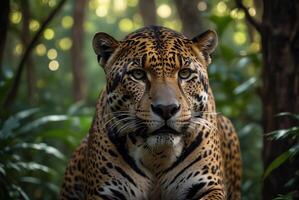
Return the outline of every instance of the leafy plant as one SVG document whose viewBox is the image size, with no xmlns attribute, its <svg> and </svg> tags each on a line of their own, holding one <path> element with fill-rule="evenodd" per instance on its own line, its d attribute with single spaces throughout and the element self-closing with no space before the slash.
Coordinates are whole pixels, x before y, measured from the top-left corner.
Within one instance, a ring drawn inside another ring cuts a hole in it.
<svg viewBox="0 0 299 200">
<path fill-rule="evenodd" d="M 293 161 L 296 157 L 298 160 L 299 154 L 299 126 L 294 126 L 286 129 L 280 129 L 269 133 L 268 135 L 271 139 L 276 140 L 282 140 L 287 138 L 291 138 L 291 139 L 296 142 L 286 151 L 281 154 L 273 161 L 270 164 L 267 168 L 264 173 L 264 178 L 268 177 L 271 172 L 282 165 L 288 161 Z M 298 168 L 294 175 L 294 177 L 288 181 L 285 185 L 285 187 L 290 187 L 298 185 L 299 181 L 299 165 Z M 288 200 L 293 199 L 294 196 L 299 194 L 295 194 L 294 192 L 290 192 L 289 194 L 277 196 L 274 200 Z M 286 112 L 285 113 L 281 113 L 276 116 L 281 117 L 290 117 L 299 122 L 299 114 L 294 114 Z"/>
<path fill-rule="evenodd" d="M 55 197 L 59 190 L 59 180 L 66 164 L 66 156 L 60 151 L 64 149 L 58 145 L 58 140 L 53 143 L 60 147 L 55 147 L 49 144 L 51 138 L 65 139 L 60 141 L 65 145 L 68 140 L 71 147 L 67 152 L 67 156 L 77 143 L 73 144 L 73 139 L 71 133 L 72 127 L 76 126 L 77 132 L 81 131 L 78 127 L 83 127 L 85 133 L 87 125 L 90 124 L 90 118 L 68 115 L 48 115 L 40 117 L 35 117 L 41 110 L 34 108 L 19 112 L 0 122 L 0 173 L 0 199 L 30 199 L 30 194 L 34 191 L 47 191 L 47 197 L 41 192 L 40 195 L 36 194 L 34 196 L 39 196 L 43 199 L 50 199 Z M 69 109 L 70 114 L 74 113 L 78 108 L 77 104 Z M 58 181 L 52 180 L 56 177 Z M 68 131 L 63 132 L 66 128 Z"/>
<path fill-rule="evenodd" d="M 44 156 L 54 157 L 59 160 L 64 160 L 64 156 L 58 149 L 43 142 L 39 142 L 34 140 L 37 136 L 35 130 L 51 122 L 60 122 L 69 119 L 64 115 L 51 115 L 38 118 L 31 121 L 33 114 L 37 113 L 38 109 L 34 108 L 23 111 L 11 116 L 5 121 L 1 122 L 0 137 L 0 154 L 1 158 L 0 165 L 0 174 L 1 178 L 0 185 L 0 199 L 7 199 L 11 198 L 16 199 L 29 199 L 28 195 L 19 184 L 26 183 L 32 184 L 34 183 L 39 187 L 45 187 L 51 190 L 57 190 L 57 188 L 49 183 L 47 183 L 34 176 L 39 173 L 50 174 L 54 174 L 56 171 L 47 166 L 29 158 L 29 155 L 34 155 L 34 153 L 41 154 Z"/>
</svg>

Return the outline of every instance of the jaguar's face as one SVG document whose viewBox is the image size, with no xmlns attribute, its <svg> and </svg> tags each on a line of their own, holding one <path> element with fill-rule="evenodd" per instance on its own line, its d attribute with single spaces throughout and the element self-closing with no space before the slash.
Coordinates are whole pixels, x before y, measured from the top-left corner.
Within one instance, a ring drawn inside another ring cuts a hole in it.
<svg viewBox="0 0 299 200">
<path fill-rule="evenodd" d="M 209 54 L 214 50 L 217 42 L 216 33 L 209 31 L 191 40 L 171 30 L 161 27 L 148 27 L 133 33 L 126 37 L 124 41 L 118 42 L 106 34 L 99 33 L 95 36 L 93 44 L 100 61 L 104 68 L 107 78 L 107 84 L 108 104 L 113 114 L 117 119 L 114 126 L 118 129 L 121 134 L 135 134 L 140 136 L 145 139 L 147 144 L 151 146 L 159 145 L 174 144 L 180 141 L 182 136 L 195 125 L 205 109 L 208 101 L 208 90 L 209 88 L 206 67 L 210 60 Z"/>
</svg>

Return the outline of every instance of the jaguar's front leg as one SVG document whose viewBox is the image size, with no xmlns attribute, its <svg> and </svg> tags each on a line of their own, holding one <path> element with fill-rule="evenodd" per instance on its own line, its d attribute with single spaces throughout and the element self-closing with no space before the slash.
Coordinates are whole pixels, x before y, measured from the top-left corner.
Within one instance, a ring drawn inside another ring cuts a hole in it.
<svg viewBox="0 0 299 200">
<path fill-rule="evenodd" d="M 186 191 L 188 191 L 187 192 L 185 197 L 183 198 L 190 200 L 227 200 L 227 193 L 224 187 L 225 186 L 220 184 L 218 185 L 214 185 L 210 186 L 206 184 L 208 183 L 201 182 L 203 183 L 193 183 L 191 188 L 190 186 Z"/>
</svg>

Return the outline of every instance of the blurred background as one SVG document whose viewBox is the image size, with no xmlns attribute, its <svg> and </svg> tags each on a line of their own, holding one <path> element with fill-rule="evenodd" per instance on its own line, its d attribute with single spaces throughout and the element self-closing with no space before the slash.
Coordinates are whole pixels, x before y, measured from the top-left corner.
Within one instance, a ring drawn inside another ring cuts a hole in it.
<svg viewBox="0 0 299 200">
<path fill-rule="evenodd" d="M 94 106 L 99 93 L 105 86 L 105 77 L 93 51 L 91 43 L 94 34 L 99 31 L 108 33 L 120 40 L 129 33 L 145 25 L 154 24 L 165 26 L 183 33 L 191 38 L 209 29 L 217 30 L 219 40 L 219 45 L 213 57 L 213 62 L 209 67 L 210 82 L 216 99 L 217 110 L 231 119 L 237 130 L 241 143 L 244 171 L 242 189 L 243 199 L 262 199 L 262 184 L 265 176 L 262 157 L 263 133 L 263 104 L 261 96 L 263 63 L 261 31 L 255 23 L 262 20 L 263 3 L 258 0 L 246 0 L 242 1 L 225 0 L 101 0 L 1 0 L 0 98 L 1 104 L 0 117 L 0 199 L 56 199 L 67 162 L 72 152 L 87 133 L 95 110 Z M 290 155 L 284 155 L 266 172 L 268 173 L 290 159 Z M 297 103 L 295 109 L 279 111 L 294 111 L 295 114 L 284 113 L 280 114 L 297 118 Z M 289 124 L 283 128 L 292 128 L 298 139 L 298 126 L 293 127 Z M 294 198 L 287 191 L 281 198 Z M 290 131 L 287 129 L 282 135 L 286 137 Z M 293 185 L 297 183 L 294 179 Z"/>
</svg>

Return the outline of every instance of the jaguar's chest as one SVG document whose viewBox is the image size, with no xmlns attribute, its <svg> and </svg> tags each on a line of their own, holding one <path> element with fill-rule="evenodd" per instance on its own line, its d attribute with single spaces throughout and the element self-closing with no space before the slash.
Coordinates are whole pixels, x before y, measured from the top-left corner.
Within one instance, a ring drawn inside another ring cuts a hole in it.
<svg viewBox="0 0 299 200">
<path fill-rule="evenodd" d="M 170 167 L 178 158 L 181 154 L 183 150 L 184 144 L 181 137 L 177 136 L 171 139 L 164 135 L 160 137 L 158 136 L 153 136 L 146 140 L 142 138 L 137 138 L 134 144 L 129 140 L 127 143 L 127 149 L 129 154 L 133 159 L 138 167 L 147 173 L 149 176 L 153 177 L 160 173 L 164 170 Z M 158 146 L 156 140 L 162 140 Z M 155 144 L 155 146 L 151 146 L 151 142 Z"/>
</svg>

